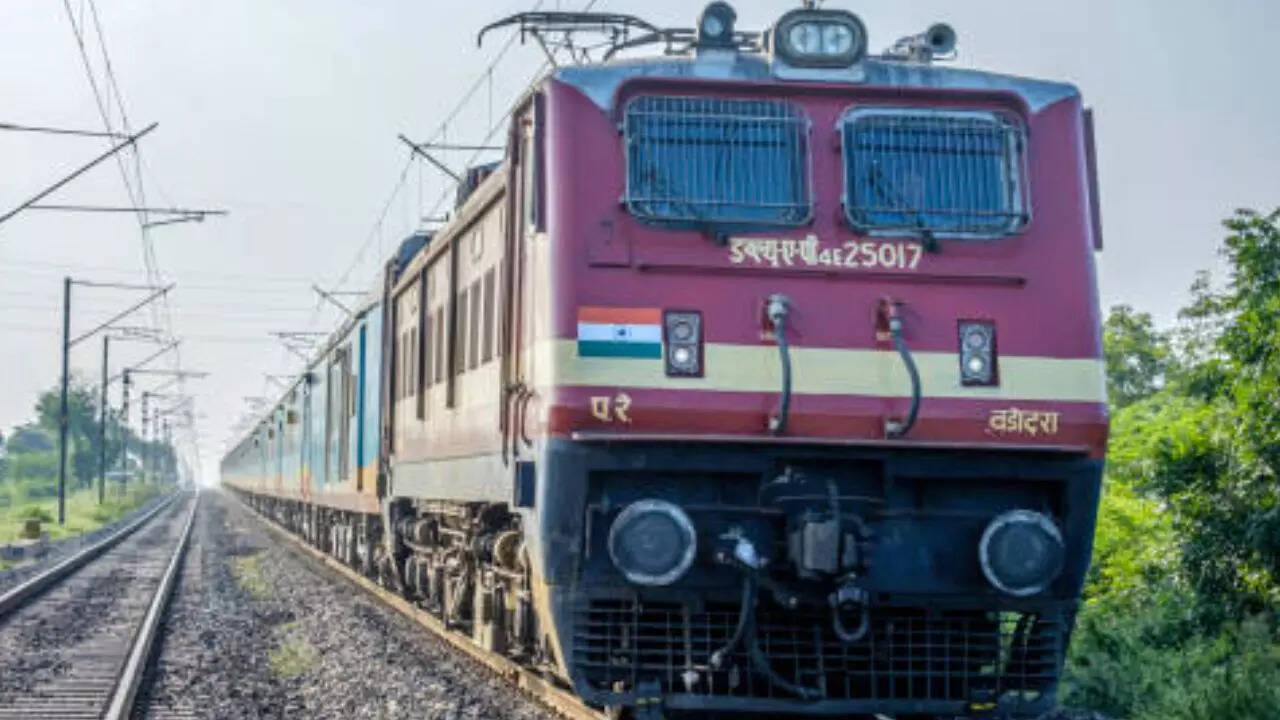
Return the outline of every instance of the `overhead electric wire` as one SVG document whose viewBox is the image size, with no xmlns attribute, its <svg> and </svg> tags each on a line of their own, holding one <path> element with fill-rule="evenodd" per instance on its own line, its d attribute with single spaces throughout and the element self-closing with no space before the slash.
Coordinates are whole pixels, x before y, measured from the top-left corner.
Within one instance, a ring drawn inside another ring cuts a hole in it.
<svg viewBox="0 0 1280 720">
<path fill-rule="evenodd" d="M 103 288 L 109 288 L 131 290 L 149 290 L 154 291 L 162 288 L 152 285 L 142 285 L 118 283 L 80 280 L 74 280 L 73 284 L 80 287 Z"/>
<path fill-rule="evenodd" d="M 139 273 L 136 269 L 114 266 L 73 263 L 62 263 L 31 261 L 18 261 L 2 260 L 0 264 L 0 273 L 14 272 L 19 268 L 37 269 L 34 273 L 29 270 L 19 273 L 23 275 L 34 274 L 63 275 L 66 271 L 77 272 L 102 272 L 120 275 L 136 275 L 145 276 L 145 273 Z M 311 276 L 297 275 L 283 275 L 272 273 L 270 277 L 247 273 L 210 272 L 194 269 L 174 268 L 173 272 L 184 277 L 197 277 L 227 279 L 242 279 L 264 284 L 302 284 L 308 286 L 314 281 Z M 184 288 L 193 287 L 184 283 Z"/>
<path fill-rule="evenodd" d="M 489 127 L 484 137 L 477 143 L 477 147 L 485 147 L 497 131 L 504 127 L 508 119 L 523 98 L 523 92 L 502 116 Z M 456 187 L 456 183 L 452 186 L 447 186 L 431 210 L 425 213 L 424 217 L 434 217 L 447 201 L 450 194 L 454 192 Z M 547 58 L 523 86 L 527 88 L 547 71 L 552 65 L 551 60 Z M 475 151 L 465 163 L 465 167 L 471 167 L 485 150 L 481 149 Z M 598 0 L 589 0 L 580 12 L 588 12 L 597 4 Z M 519 33 L 515 33 L 509 40 L 509 44 L 519 37 Z M 424 146 L 435 141 L 433 139 L 420 144 Z M 541 1 L 534 10 L 541 6 Z"/>
<path fill-rule="evenodd" d="M 108 132 L 115 132 L 107 105 L 103 98 L 87 49 L 81 23 L 77 23 L 68 0 L 62 0 L 99 114 Z M 90 11 L 102 56 L 109 91 L 114 94 L 115 103 L 120 112 L 122 126 L 127 134 L 132 132 L 130 123 L 107 47 L 101 21 L 94 0 L 89 0 Z M 163 280 L 148 232 L 149 215 L 144 211 L 135 214 L 139 224 L 144 265 L 148 274 L 148 281 L 159 285 Z M 134 154 L 137 185 L 136 192 L 122 158 L 117 156 L 117 165 L 132 205 L 146 207 L 146 194 L 141 168 L 141 153 L 135 145 Z M 166 297 L 157 305 L 149 308 L 154 323 L 160 325 L 160 311 L 156 308 L 163 307 L 166 313 L 164 326 L 171 335 L 173 330 L 171 318 L 167 317 L 168 301 Z M 181 367 L 181 354 L 176 354 L 177 367 Z"/>
<path fill-rule="evenodd" d="M 397 197 L 403 188 L 417 159 L 415 153 L 410 151 L 389 194 L 384 202 L 370 231 L 357 250 L 354 256 L 331 287 L 343 287 L 361 262 L 375 238 L 381 238 L 384 224 Z M 489 117 L 492 121 L 492 80 L 494 68 L 522 36 L 514 30 L 489 63 L 446 116 L 435 133 L 424 140 L 424 145 L 447 139 L 448 128 L 478 91 L 488 83 L 490 88 Z M 481 153 L 491 151 L 487 146 L 496 129 L 503 125 L 514 109 L 514 104 L 512 109 L 490 127 L 481 141 L 473 146 L 476 150 L 466 165 L 470 166 Z M 545 72 L 550 63 L 544 63 L 532 77 L 521 87 L 526 88 Z M 434 216 L 456 184 L 445 191 L 433 210 L 425 215 Z M 312 327 L 322 310 L 322 304 L 318 302 L 307 326 Z M 582 11 L 588 11 L 597 4 L 598 0 L 588 0 Z M 533 10 L 539 10 L 546 0 L 538 0 Z"/>
<path fill-rule="evenodd" d="M 520 38 L 519 31 L 514 31 L 468 89 L 441 122 L 435 133 L 428 138 L 424 143 L 432 143 L 437 141 L 446 133 L 449 126 L 457 117 L 475 94 L 491 77 L 494 69 Z M 373 239 L 380 231 L 385 220 L 415 161 L 414 153 L 410 152 L 395 184 L 383 206 L 369 235 L 358 249 L 354 258 L 332 286 L 343 286 L 362 258 Z M 544 5 L 545 0 L 538 0 L 533 9 L 537 11 Z M 591 0 L 587 7 L 593 6 L 597 0 Z"/>
<path fill-rule="evenodd" d="M 34 196 L 0 216 L 0 223 L 8 220 L 24 210 L 29 208 L 37 203 L 42 199 L 55 192 L 107 159 L 114 156 L 117 160 L 121 151 L 131 146 L 136 148 L 136 144 L 139 139 L 153 130 L 158 125 L 154 123 L 135 135 L 130 136 L 116 144 L 112 145 L 109 149 L 41 191 Z"/>
<path fill-rule="evenodd" d="M 83 1 L 81 21 L 77 23 L 68 0 L 63 1 L 64 6 L 99 114 L 108 133 L 114 133 L 115 129 L 98 85 L 84 40 L 83 25 Z M 89 0 L 91 15 L 99 43 L 110 91 L 114 94 L 115 103 L 120 112 L 121 123 L 127 135 L 133 132 L 110 58 L 101 21 L 94 0 Z M 137 184 L 136 193 L 122 158 L 116 156 L 117 165 L 128 196 L 132 205 L 142 208 L 147 207 L 141 151 L 134 145 L 133 153 Z M 144 265 L 148 282 L 154 285 L 161 285 L 163 280 L 148 231 L 148 219 L 146 211 L 135 213 L 139 226 Z M 159 304 L 148 307 L 154 325 L 161 326 L 161 306 L 164 310 L 164 331 L 173 336 L 173 325 L 167 298 L 162 298 Z M 174 366 L 179 369 L 183 366 L 180 350 L 174 353 Z M 192 430 L 192 444 L 198 456 L 198 444 Z"/>
<path fill-rule="evenodd" d="M 28 209 L 37 210 L 73 212 L 106 213 L 136 213 L 140 212 L 152 214 L 217 216 L 228 214 L 225 210 L 144 207 L 125 207 L 75 204 L 36 204 L 28 206 Z"/>
<path fill-rule="evenodd" d="M 42 126 L 37 126 L 0 122 L 0 130 L 71 136 L 118 139 L 125 139 L 127 135 L 113 132 L 93 131 Z"/>
<path fill-rule="evenodd" d="M 75 19 L 69 0 L 63 0 L 63 4 L 72 29 L 86 75 L 101 119 L 108 132 L 115 132 L 100 90 L 84 40 L 84 36 L 80 26 Z M 144 205 L 137 198 L 122 159 L 117 157 L 117 163 L 130 200 L 136 205 Z M 126 134 L 129 124 L 125 123 Z M 103 49 L 104 55 L 107 50 Z"/>
<path fill-rule="evenodd" d="M 389 194 L 383 204 L 368 234 L 349 263 L 331 286 L 340 287 L 347 283 L 351 275 L 359 265 L 375 238 L 381 237 L 381 232 L 397 196 L 403 188 L 415 163 L 415 154 L 410 150 Z M 425 142 L 429 143 L 438 141 L 445 135 L 450 124 L 462 111 L 470 100 L 486 83 L 491 81 L 493 70 L 520 38 L 519 31 L 513 31 L 511 35 L 489 62 L 485 69 L 477 78 L 445 117 L 434 134 L 429 137 Z M 322 303 L 318 302 L 308 324 L 313 327 L 322 309 Z M 538 0 L 533 9 L 540 9 L 546 0 Z M 587 7 L 593 6 L 597 0 L 591 0 Z"/>
</svg>

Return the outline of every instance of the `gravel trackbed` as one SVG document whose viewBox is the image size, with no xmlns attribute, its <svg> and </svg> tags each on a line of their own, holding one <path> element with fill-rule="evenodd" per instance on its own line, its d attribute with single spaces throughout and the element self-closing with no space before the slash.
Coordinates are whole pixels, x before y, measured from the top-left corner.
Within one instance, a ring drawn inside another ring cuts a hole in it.
<svg viewBox="0 0 1280 720">
<path fill-rule="evenodd" d="M 139 697 L 135 718 L 389 718 L 550 720 L 554 715 L 423 630 L 287 548 L 281 547 L 246 510 L 220 492 L 205 492 L 181 579 L 166 621 L 149 688 Z"/>
</svg>

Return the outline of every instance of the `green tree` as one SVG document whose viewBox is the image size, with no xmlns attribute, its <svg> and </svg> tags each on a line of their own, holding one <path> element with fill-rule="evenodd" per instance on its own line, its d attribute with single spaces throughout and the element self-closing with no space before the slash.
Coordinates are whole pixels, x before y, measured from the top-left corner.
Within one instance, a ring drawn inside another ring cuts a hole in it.
<svg viewBox="0 0 1280 720">
<path fill-rule="evenodd" d="M 1113 405 L 1122 408 L 1153 394 L 1164 385 L 1172 355 L 1168 335 L 1155 329 L 1151 314 L 1134 311 L 1132 307 L 1123 304 L 1112 307 L 1104 324 L 1103 331 L 1108 394 Z"/>
<path fill-rule="evenodd" d="M 1241 619 L 1250 614 L 1280 609 L 1280 294 L 1280 211 L 1266 215 L 1240 210 L 1225 224 L 1229 231 L 1222 251 L 1229 267 L 1226 287 L 1216 291 L 1202 281 L 1195 289 L 1195 301 L 1182 315 L 1219 331 L 1203 338 L 1194 364 L 1186 371 L 1187 398 L 1166 402 L 1150 423 L 1144 458 L 1128 467 L 1143 486 L 1167 501 L 1183 541 L 1184 565 L 1211 619 Z"/>
<path fill-rule="evenodd" d="M 1127 308 L 1112 313 L 1106 328 L 1108 379 L 1114 403 L 1107 480 L 1084 605 L 1071 648 L 1064 688 L 1066 702 L 1134 720 L 1274 719 L 1280 706 L 1280 535 L 1280 237 L 1280 213 L 1238 212 L 1225 223 L 1228 233 L 1222 251 L 1228 267 L 1226 282 L 1219 288 L 1202 272 L 1191 287 L 1192 302 L 1179 313 L 1179 325 L 1169 334 L 1156 333 L 1146 317 Z"/>
<path fill-rule="evenodd" d="M 57 475 L 57 455 L 53 452 L 29 452 L 13 455 L 10 459 L 10 473 L 15 482 L 30 484 L 40 487 L 50 487 Z"/>
<path fill-rule="evenodd" d="M 37 426 L 28 424 L 16 427 L 9 437 L 5 447 L 10 456 L 24 453 L 37 452 L 49 452 L 55 450 L 55 441 L 47 431 Z"/>
<path fill-rule="evenodd" d="M 91 484 L 96 474 L 98 462 L 99 434 L 99 419 L 98 390 L 81 379 L 72 377 L 68 390 L 68 456 L 71 477 L 82 487 Z M 61 402 L 60 388 L 53 388 L 40 394 L 36 406 L 37 423 L 47 429 L 54 437 L 58 437 Z"/>
</svg>

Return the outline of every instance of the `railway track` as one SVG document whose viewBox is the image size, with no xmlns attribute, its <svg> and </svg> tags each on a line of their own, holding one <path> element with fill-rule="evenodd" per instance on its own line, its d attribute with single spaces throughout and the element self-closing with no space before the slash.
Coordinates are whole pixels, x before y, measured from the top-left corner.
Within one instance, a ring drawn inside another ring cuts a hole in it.
<svg viewBox="0 0 1280 720">
<path fill-rule="evenodd" d="M 470 639 L 447 629 L 439 619 L 396 594 L 382 587 L 320 550 L 312 546 L 270 518 L 259 513 L 233 493 L 223 494 L 259 521 L 272 533 L 313 561 L 358 587 L 377 600 L 486 667 L 502 679 L 512 684 L 525 694 L 568 720 L 607 720 L 606 714 L 585 704 L 576 696 L 532 671 L 513 662 L 505 657 L 491 653 L 472 643 Z"/>
<path fill-rule="evenodd" d="M 198 496 L 184 493 L 174 497 L 128 527 L 0 596 L 0 718 L 41 718 L 50 720 L 101 718 L 116 720 L 130 717 L 137 692 L 188 541 L 198 505 Z"/>
</svg>

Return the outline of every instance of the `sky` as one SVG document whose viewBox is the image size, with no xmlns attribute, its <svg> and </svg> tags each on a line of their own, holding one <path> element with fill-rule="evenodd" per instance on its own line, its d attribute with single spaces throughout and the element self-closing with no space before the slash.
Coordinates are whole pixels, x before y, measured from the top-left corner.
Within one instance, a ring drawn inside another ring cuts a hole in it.
<svg viewBox="0 0 1280 720">
<path fill-rule="evenodd" d="M 209 372 L 182 387 L 195 398 L 195 430 L 183 436 L 185 452 L 208 482 L 250 398 L 277 395 L 266 375 L 296 373 L 300 363 L 269 334 L 273 331 L 325 331 L 338 321 L 337 311 L 320 301 L 310 285 L 350 291 L 368 289 L 382 260 L 450 191 L 446 177 L 408 156 L 396 134 L 480 145 L 542 61 L 539 49 L 516 44 L 488 71 L 510 32 L 494 34 L 478 50 L 474 33 L 486 22 L 531 7 L 536 0 L 479 0 L 451 4 L 408 0 L 246 0 L 144 2 L 117 0 L 0 0 L 0 122 L 97 130 L 105 126 L 88 77 L 93 76 L 112 126 L 122 126 L 121 105 L 133 129 L 160 124 L 121 165 L 108 160 L 44 201 L 119 206 L 131 204 L 123 176 L 140 176 L 148 206 L 227 209 L 229 216 L 154 228 L 147 235 L 160 279 L 177 284 L 164 303 L 132 317 L 128 324 L 159 324 L 184 339 L 178 350 L 151 367 Z M 871 0 L 857 4 L 828 2 L 861 15 L 876 51 L 939 20 L 951 23 L 959 34 L 959 66 L 1074 82 L 1096 114 L 1105 250 L 1097 257 L 1103 305 L 1127 303 L 1171 323 L 1197 270 L 1217 268 L 1222 219 L 1237 207 L 1280 207 L 1280 96 L 1271 85 L 1280 68 L 1272 43 L 1280 26 L 1280 2 L 1237 0 L 1219 3 L 1154 0 L 1043 2 L 924 0 Z M 133 284 L 148 283 L 142 233 L 134 216 L 27 211 L 0 225 L 0 433 L 30 419 L 37 393 L 58 382 L 62 279 Z M 16 205 L 106 149 L 108 140 L 0 131 L 0 213 Z M 139 291 L 76 286 L 73 292 L 72 334 L 83 332 L 140 299 Z M 700 5 L 673 0 L 598 0 L 593 9 L 638 14 L 660 26 L 693 26 Z M 740 29 L 763 29 L 797 2 L 736 2 Z M 101 342 L 95 337 L 73 348 L 71 370 L 96 383 L 101 367 Z M 112 372 L 153 353 L 154 345 L 117 342 Z M 87 71 L 69 17 L 85 32 Z M 109 78 L 94 20 L 95 9 L 114 79 Z M 135 394 L 165 382 L 158 376 L 141 380 Z M 466 165 L 470 152 L 445 157 L 455 167 Z M 581 5 L 544 0 L 545 8 L 580 9 Z"/>
</svg>

